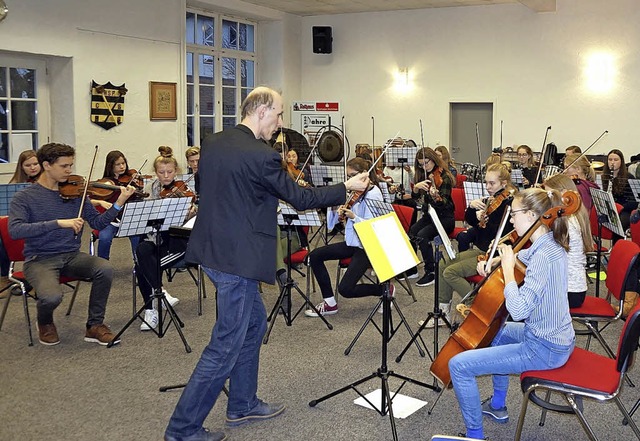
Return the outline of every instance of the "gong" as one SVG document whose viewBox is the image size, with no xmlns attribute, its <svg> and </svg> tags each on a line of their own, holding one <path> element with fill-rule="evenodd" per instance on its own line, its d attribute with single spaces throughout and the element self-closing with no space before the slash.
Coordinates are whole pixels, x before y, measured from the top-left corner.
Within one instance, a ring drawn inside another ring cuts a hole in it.
<svg viewBox="0 0 640 441">
<path fill-rule="evenodd" d="M 318 155 L 323 162 L 338 162 L 343 158 L 344 150 L 343 140 L 339 134 L 334 131 L 329 130 L 324 132 L 318 141 L 317 148 Z"/>
</svg>

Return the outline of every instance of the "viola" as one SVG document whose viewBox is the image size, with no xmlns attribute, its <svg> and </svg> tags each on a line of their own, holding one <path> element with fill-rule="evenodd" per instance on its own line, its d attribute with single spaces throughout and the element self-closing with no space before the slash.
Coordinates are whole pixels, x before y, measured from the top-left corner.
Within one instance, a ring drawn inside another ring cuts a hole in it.
<svg viewBox="0 0 640 441">
<path fill-rule="evenodd" d="M 484 212 L 482 217 L 479 222 L 480 228 L 485 228 L 489 219 L 489 216 L 500 207 L 505 200 L 510 200 L 513 196 L 514 190 L 505 191 L 506 189 L 500 193 L 496 196 L 490 198 L 489 197 L 490 201 Z"/>
<path fill-rule="evenodd" d="M 469 310 L 469 314 L 443 347 L 436 357 L 430 368 L 430 372 L 446 387 L 451 387 L 451 378 L 448 366 L 449 360 L 454 356 L 464 351 L 488 346 L 492 341 L 505 322 L 508 314 L 505 303 L 504 292 L 505 285 L 502 267 L 498 265 L 475 289 L 476 296 Z M 542 224 L 549 228 L 557 218 L 575 213 L 579 208 L 581 203 L 579 194 L 575 191 L 566 191 L 562 196 L 562 206 L 552 208 L 545 212 L 513 246 L 514 253 L 519 251 Z M 517 258 L 514 271 L 516 282 L 520 286 L 524 280 L 526 268 Z"/>
</svg>

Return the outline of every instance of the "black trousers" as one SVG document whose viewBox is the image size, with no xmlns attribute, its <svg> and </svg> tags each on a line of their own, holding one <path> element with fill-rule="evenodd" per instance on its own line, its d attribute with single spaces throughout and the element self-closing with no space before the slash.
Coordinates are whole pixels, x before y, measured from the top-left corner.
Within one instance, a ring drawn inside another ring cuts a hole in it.
<svg viewBox="0 0 640 441">
<path fill-rule="evenodd" d="M 329 298 L 334 296 L 331 279 L 324 262 L 332 260 L 338 260 L 351 257 L 351 261 L 338 286 L 338 290 L 341 295 L 347 298 L 363 297 L 368 296 L 381 296 L 384 292 L 384 286 L 377 284 L 357 284 L 365 273 L 367 269 L 371 267 L 369 260 L 364 250 L 360 248 L 348 246 L 345 242 L 339 242 L 314 249 L 309 255 L 309 262 L 320 288 L 323 298 Z"/>
<path fill-rule="evenodd" d="M 436 227 L 428 213 L 423 213 L 423 215 L 410 229 L 409 234 L 414 250 L 420 249 L 423 258 L 425 262 L 425 271 L 428 273 L 434 271 L 435 266 L 434 253 L 432 243 L 433 240 L 438 234 Z M 441 215 L 440 220 L 446 233 L 450 234 L 453 230 L 455 226 L 455 218 Z"/>
</svg>

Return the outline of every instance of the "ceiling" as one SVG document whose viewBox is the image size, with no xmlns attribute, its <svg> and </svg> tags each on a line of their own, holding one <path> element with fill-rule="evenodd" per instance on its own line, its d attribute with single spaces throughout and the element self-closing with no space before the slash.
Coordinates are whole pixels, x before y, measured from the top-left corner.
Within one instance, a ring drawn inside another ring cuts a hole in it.
<svg viewBox="0 0 640 441">
<path fill-rule="evenodd" d="M 325 15 L 349 13 L 387 11 L 434 8 L 468 6 L 473 6 L 520 3 L 537 12 L 554 12 L 556 8 L 556 0 L 242 0 L 245 2 L 301 16 Z"/>
</svg>

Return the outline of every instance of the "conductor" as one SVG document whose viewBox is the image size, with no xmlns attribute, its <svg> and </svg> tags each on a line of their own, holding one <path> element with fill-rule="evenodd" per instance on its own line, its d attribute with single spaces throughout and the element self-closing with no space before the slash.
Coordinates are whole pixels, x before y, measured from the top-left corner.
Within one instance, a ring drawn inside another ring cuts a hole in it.
<svg viewBox="0 0 640 441">
<path fill-rule="evenodd" d="M 200 264 L 217 289 L 218 313 L 210 341 L 204 350 L 178 402 L 165 433 L 165 441 L 217 441 L 225 439 L 224 431 L 212 432 L 202 426 L 228 377 L 230 383 L 226 417 L 226 426 L 231 427 L 278 416 L 286 409 L 283 404 L 267 403 L 257 398 L 259 357 L 261 342 L 266 329 L 266 311 L 258 290 L 259 280 L 273 284 L 275 280 L 277 210 L 278 198 L 287 201 L 298 210 L 344 204 L 347 191 L 364 191 L 370 182 L 365 172 L 337 185 L 317 188 L 303 188 L 291 180 L 281 165 L 281 157 L 265 143 L 282 124 L 283 100 L 279 93 L 266 87 L 258 87 L 247 96 L 241 106 L 241 123 L 207 138 L 203 142 L 199 167 L 201 193 L 199 213 L 190 238 L 186 256 L 188 261 Z"/>
</svg>

